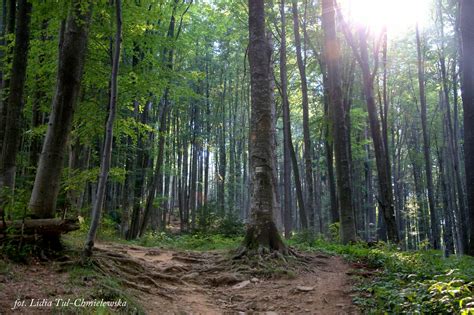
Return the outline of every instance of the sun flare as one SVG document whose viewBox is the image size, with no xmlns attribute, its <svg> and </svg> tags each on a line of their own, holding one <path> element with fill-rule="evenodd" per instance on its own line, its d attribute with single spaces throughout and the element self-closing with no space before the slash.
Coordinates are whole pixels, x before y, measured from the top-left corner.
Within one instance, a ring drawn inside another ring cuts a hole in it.
<svg viewBox="0 0 474 315">
<path fill-rule="evenodd" d="M 430 4 L 432 0 L 339 0 L 339 4 L 346 19 L 352 23 L 369 27 L 374 31 L 378 31 L 387 26 L 388 32 L 393 35 L 401 35 L 417 23 L 422 27 L 427 24 L 430 16 Z"/>
</svg>

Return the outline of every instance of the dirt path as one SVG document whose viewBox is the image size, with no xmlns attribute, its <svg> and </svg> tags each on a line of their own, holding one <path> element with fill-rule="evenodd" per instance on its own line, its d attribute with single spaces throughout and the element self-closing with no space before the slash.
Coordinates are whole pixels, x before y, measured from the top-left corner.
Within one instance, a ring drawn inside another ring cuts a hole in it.
<svg viewBox="0 0 474 315">
<path fill-rule="evenodd" d="M 99 244 L 95 257 L 105 257 L 105 263 L 101 267 L 109 267 L 104 273 L 122 281 L 122 286 L 126 287 L 129 295 L 134 296 L 146 314 L 200 314 L 245 313 L 256 312 L 264 314 L 358 314 L 357 308 L 352 304 L 351 289 L 351 267 L 340 258 L 316 253 L 306 256 L 305 262 L 293 264 L 286 277 L 271 278 L 263 275 L 257 276 L 253 273 L 238 269 L 247 265 L 232 265 L 225 253 L 209 252 L 174 251 L 157 248 L 148 248 L 113 243 L 115 244 Z M 11 265 L 9 270 L 0 272 L 0 314 L 47 314 L 59 309 L 46 306 L 22 308 L 12 311 L 14 301 L 18 299 L 28 301 L 46 299 L 53 300 L 59 297 L 66 300 L 84 296 L 93 297 L 93 291 L 97 289 L 92 278 L 87 274 L 76 276 L 76 280 L 72 282 L 69 274 L 59 270 L 57 262 L 52 263 L 37 263 L 33 265 Z M 285 270 L 280 270 L 280 275 L 285 275 Z"/>
<path fill-rule="evenodd" d="M 147 268 L 153 268 L 159 272 L 175 275 L 184 282 L 167 284 L 163 283 L 163 287 L 171 298 L 151 293 L 141 294 L 140 299 L 145 310 L 150 314 L 175 314 L 179 313 L 200 314 L 218 314 L 232 312 L 265 312 L 269 314 L 279 313 L 336 314 L 354 314 L 358 313 L 352 302 L 351 291 L 350 266 L 337 257 L 320 254 L 312 254 L 308 263 L 295 271 L 294 277 L 281 279 L 268 279 L 230 272 L 219 267 L 218 262 L 225 260 L 221 253 L 213 252 L 200 253 L 194 252 L 181 252 L 134 246 L 127 246 L 115 244 L 102 244 L 99 248 L 109 251 L 119 252 L 139 261 Z"/>
</svg>

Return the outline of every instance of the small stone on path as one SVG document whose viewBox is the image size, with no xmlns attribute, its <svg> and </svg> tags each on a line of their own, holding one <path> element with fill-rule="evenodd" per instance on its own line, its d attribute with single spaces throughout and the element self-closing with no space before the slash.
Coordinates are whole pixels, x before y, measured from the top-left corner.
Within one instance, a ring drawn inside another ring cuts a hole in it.
<svg viewBox="0 0 474 315">
<path fill-rule="evenodd" d="M 309 292 L 315 289 L 313 288 L 315 287 L 303 286 L 297 286 L 296 289 L 297 291 L 304 292 Z"/>
</svg>

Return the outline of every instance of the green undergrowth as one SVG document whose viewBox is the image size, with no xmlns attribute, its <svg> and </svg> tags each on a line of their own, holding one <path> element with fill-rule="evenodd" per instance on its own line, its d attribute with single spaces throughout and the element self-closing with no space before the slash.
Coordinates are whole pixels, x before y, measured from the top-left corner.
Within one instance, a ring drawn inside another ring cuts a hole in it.
<svg viewBox="0 0 474 315">
<path fill-rule="evenodd" d="M 341 256 L 368 271 L 359 274 L 354 272 L 357 282 L 356 288 L 358 295 L 354 300 L 364 312 L 378 314 L 386 313 L 457 314 L 474 314 L 474 258 L 468 256 L 444 258 L 441 251 L 429 250 L 407 251 L 400 251 L 396 248 L 383 243 L 370 247 L 363 243 L 351 245 L 344 245 L 332 243 L 320 239 L 310 240 L 297 236 L 289 241 L 291 245 L 305 251 L 318 251 Z"/>
<path fill-rule="evenodd" d="M 192 233 L 184 233 L 154 232 L 150 231 L 145 233 L 142 237 L 134 240 L 126 240 L 120 236 L 117 230 L 117 223 L 113 221 L 110 217 L 106 216 L 102 220 L 98 230 L 97 239 L 98 242 L 110 242 L 149 247 L 159 247 L 167 249 L 204 251 L 215 250 L 225 250 L 236 249 L 242 242 L 244 232 L 244 228 L 243 224 L 239 222 L 231 224 L 231 219 L 227 218 L 214 222 L 211 228 L 201 228 Z M 85 239 L 89 228 L 90 220 L 82 220 L 78 231 L 71 232 L 65 235 L 63 239 L 69 246 L 81 248 L 84 244 Z"/>
<path fill-rule="evenodd" d="M 226 250 L 238 248 L 242 240 L 242 236 L 228 236 L 217 234 L 208 234 L 204 233 L 190 234 L 182 234 L 174 235 L 163 232 L 159 233 L 150 233 L 152 232 L 146 234 L 141 238 L 137 240 L 128 242 L 131 243 L 146 247 L 158 247 L 170 249 L 203 251 L 216 250 Z"/>
<path fill-rule="evenodd" d="M 98 242 L 102 241 L 126 244 L 131 245 L 136 245 L 146 247 L 158 247 L 166 249 L 203 251 L 216 250 L 228 250 L 237 248 L 242 241 L 243 237 L 238 235 L 231 236 L 227 236 L 219 234 L 197 233 L 193 234 L 171 234 L 164 232 L 148 232 L 142 237 L 138 239 L 128 241 L 115 235 L 111 235 L 107 230 L 105 233 L 99 233 L 98 238 Z M 63 238 L 67 244 L 76 247 L 83 246 L 86 234 L 81 231 L 75 231 L 77 232 L 71 233 Z"/>
<path fill-rule="evenodd" d="M 119 301 L 124 302 L 121 306 L 115 307 L 110 307 L 106 305 L 102 306 L 90 306 L 86 307 L 74 306 L 69 306 L 66 313 L 77 314 L 144 314 L 143 310 L 137 301 L 137 298 L 126 290 L 124 288 L 120 281 L 111 275 L 105 276 L 97 272 L 92 266 L 82 265 L 78 265 L 69 266 L 66 271 L 68 272 L 70 285 L 74 288 L 80 288 L 87 287 L 87 290 L 80 290 L 71 296 L 71 301 L 77 301 L 78 305 L 83 301 L 110 301 L 108 302 Z M 60 306 L 56 309 L 52 309 L 53 312 L 64 313 L 65 308 Z M 62 300 L 68 300 L 68 296 L 64 296 Z"/>
</svg>

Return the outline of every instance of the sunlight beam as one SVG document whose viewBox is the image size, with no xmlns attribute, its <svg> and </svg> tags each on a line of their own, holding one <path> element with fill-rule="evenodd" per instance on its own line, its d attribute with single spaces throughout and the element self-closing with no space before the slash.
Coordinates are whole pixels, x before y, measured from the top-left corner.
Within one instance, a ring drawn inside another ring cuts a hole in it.
<svg viewBox="0 0 474 315">
<path fill-rule="evenodd" d="M 395 36 L 402 35 L 414 27 L 417 22 L 421 28 L 428 23 L 430 12 L 430 5 L 432 0 L 339 0 L 338 2 L 343 14 L 350 24 L 369 27 L 372 31 L 377 32 L 387 27 L 389 33 Z"/>
</svg>

